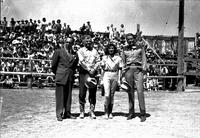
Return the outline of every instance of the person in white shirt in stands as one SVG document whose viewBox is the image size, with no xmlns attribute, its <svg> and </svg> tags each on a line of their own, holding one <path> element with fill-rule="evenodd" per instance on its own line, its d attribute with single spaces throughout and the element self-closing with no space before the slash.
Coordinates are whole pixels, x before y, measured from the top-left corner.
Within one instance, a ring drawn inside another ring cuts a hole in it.
<svg viewBox="0 0 200 138">
<path fill-rule="evenodd" d="M 124 24 L 121 24 L 120 27 L 120 31 L 119 34 L 120 32 L 120 37 L 125 37 L 125 29 Z"/>
<path fill-rule="evenodd" d="M 122 58 L 117 54 L 117 48 L 114 44 L 110 43 L 106 48 L 105 50 L 105 54 L 102 58 L 101 64 L 103 71 L 102 76 L 103 74 L 103 83 L 105 94 L 105 98 L 104 107 L 105 113 L 104 118 L 107 119 L 112 119 L 113 117 L 112 113 L 114 101 L 114 94 L 117 89 L 117 88 L 120 84 L 121 76 L 121 72 L 124 65 L 123 62 Z"/>
</svg>

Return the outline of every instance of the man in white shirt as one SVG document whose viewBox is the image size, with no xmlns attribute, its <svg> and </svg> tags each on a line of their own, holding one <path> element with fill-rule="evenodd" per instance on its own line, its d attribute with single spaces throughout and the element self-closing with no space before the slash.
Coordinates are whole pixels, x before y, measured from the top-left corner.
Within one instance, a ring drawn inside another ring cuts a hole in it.
<svg viewBox="0 0 200 138">
<path fill-rule="evenodd" d="M 96 102 L 96 98 L 97 86 L 93 88 L 87 88 L 85 84 L 88 76 L 91 77 L 95 78 L 97 74 L 98 65 L 100 62 L 100 57 L 96 49 L 94 48 L 93 47 L 92 40 L 90 35 L 86 35 L 84 39 L 84 44 L 85 46 L 79 49 L 78 52 L 79 62 L 80 66 L 79 71 L 79 94 L 80 112 L 80 116 L 79 116 L 82 120 L 84 117 L 85 107 L 86 99 L 85 101 L 87 89 L 89 89 L 89 94 L 90 112 L 90 116 L 92 119 L 96 119 L 94 112 Z"/>
</svg>

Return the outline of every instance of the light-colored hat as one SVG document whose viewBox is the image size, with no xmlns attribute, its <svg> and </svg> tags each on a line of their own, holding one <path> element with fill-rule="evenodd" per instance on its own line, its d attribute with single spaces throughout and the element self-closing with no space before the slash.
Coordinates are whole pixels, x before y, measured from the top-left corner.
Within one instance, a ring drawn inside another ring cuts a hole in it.
<svg viewBox="0 0 200 138">
<path fill-rule="evenodd" d="M 86 78 L 85 86 L 88 88 L 95 88 L 97 85 L 97 80 L 94 78 L 88 76 L 87 80 Z"/>
<path fill-rule="evenodd" d="M 130 84 L 126 81 L 124 80 L 123 80 L 120 86 L 121 88 L 122 89 L 127 92 L 130 92 L 131 88 Z"/>
</svg>

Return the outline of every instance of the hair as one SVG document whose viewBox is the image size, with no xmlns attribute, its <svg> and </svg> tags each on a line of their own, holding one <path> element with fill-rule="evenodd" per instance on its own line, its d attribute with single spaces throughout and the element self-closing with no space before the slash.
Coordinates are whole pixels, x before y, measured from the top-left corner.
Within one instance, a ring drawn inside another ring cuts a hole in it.
<svg viewBox="0 0 200 138">
<path fill-rule="evenodd" d="M 112 43 L 108 44 L 105 48 L 105 55 L 109 55 L 109 49 L 112 45 L 114 48 L 114 53 L 115 55 L 118 51 L 116 45 Z"/>
<path fill-rule="evenodd" d="M 75 41 L 73 37 L 67 37 L 66 40 L 67 42 L 67 39 L 70 39 L 71 43 L 75 43 L 73 42 Z"/>
<path fill-rule="evenodd" d="M 131 36 L 135 39 L 136 39 L 136 35 L 132 34 L 133 33 L 128 33 L 126 36 L 126 40 L 127 38 L 127 37 Z"/>
<path fill-rule="evenodd" d="M 84 39 L 88 38 L 92 38 L 91 35 L 86 34 L 85 36 L 84 34 Z"/>
</svg>

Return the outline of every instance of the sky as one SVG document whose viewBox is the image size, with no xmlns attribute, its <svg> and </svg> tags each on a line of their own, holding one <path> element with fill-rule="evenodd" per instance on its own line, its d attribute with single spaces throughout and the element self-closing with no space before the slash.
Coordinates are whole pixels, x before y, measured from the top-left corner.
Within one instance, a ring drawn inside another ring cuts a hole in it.
<svg viewBox="0 0 200 138">
<path fill-rule="evenodd" d="M 92 26 L 93 31 L 98 31 L 103 32 L 106 30 L 106 26 L 110 26 L 112 23 L 117 29 L 121 26 L 119 25 L 124 23 L 127 34 L 129 32 L 135 33 L 137 24 L 140 24 L 140 28 L 144 35 L 166 35 L 173 36 L 178 34 L 178 20 L 179 4 L 179 0 L 3 0 L 2 7 L 2 17 L 6 16 L 9 21 L 12 17 L 17 20 L 26 19 L 30 19 L 37 20 L 46 17 L 47 21 L 50 22 L 53 20 L 61 19 L 62 23 L 66 22 L 66 23 L 70 25 L 73 30 L 77 30 L 81 27 L 83 23 L 90 21 Z M 184 24 L 185 28 L 184 35 L 194 37 L 196 32 L 200 32 L 200 0 L 185 0 L 185 20 Z"/>
</svg>

